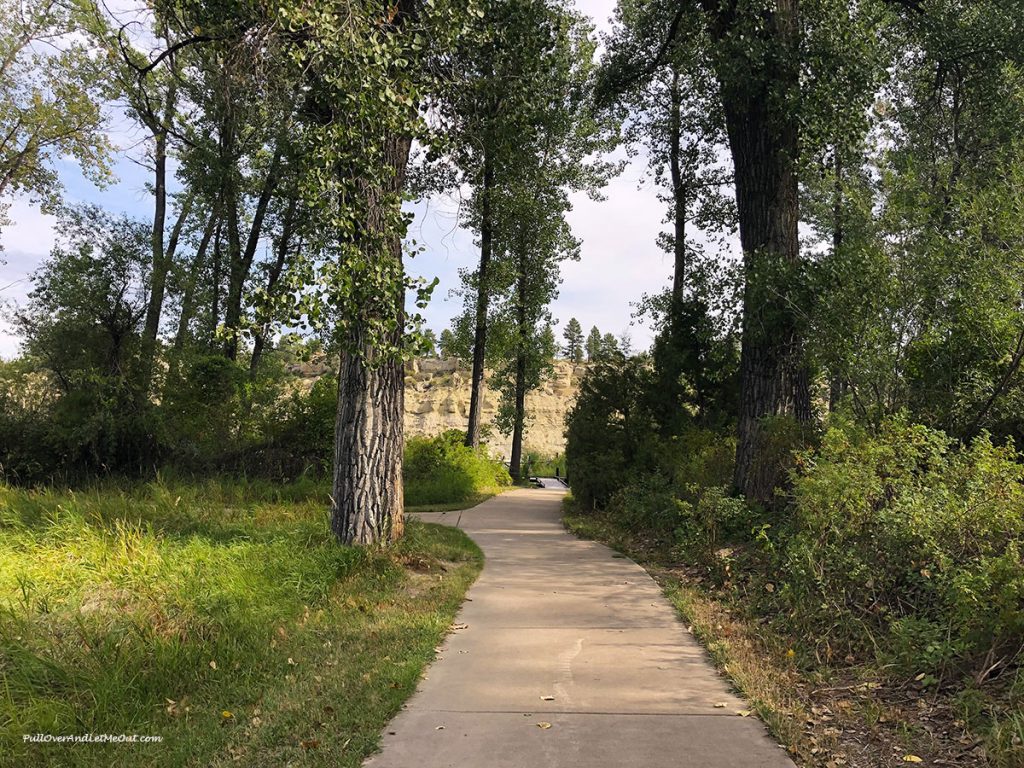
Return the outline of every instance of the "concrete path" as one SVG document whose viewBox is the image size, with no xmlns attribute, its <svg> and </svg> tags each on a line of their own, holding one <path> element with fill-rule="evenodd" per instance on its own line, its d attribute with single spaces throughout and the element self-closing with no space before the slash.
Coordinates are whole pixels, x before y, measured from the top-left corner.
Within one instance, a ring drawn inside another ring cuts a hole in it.
<svg viewBox="0 0 1024 768">
<path fill-rule="evenodd" d="M 460 526 L 482 547 L 487 561 L 437 659 L 408 703 L 386 728 L 381 753 L 367 760 L 367 768 L 659 768 L 794 768 L 757 719 L 736 714 L 747 707 L 727 688 L 652 579 L 639 566 L 596 543 L 579 540 L 562 530 L 560 489 L 512 491 L 465 512 L 423 515 L 423 519 Z"/>
</svg>

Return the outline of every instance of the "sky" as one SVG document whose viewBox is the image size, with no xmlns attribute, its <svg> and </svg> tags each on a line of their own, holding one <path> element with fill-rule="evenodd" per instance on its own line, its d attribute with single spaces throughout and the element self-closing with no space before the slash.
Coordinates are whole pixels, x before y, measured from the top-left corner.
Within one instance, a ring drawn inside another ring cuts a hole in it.
<svg viewBox="0 0 1024 768">
<path fill-rule="evenodd" d="M 670 283 L 671 259 L 655 244 L 665 211 L 651 182 L 645 178 L 645 160 L 642 155 L 628 162 L 622 174 L 608 182 L 603 201 L 593 201 L 584 194 L 575 195 L 568 219 L 581 245 L 581 260 L 564 264 L 559 295 L 551 309 L 560 329 L 574 316 L 586 330 L 595 325 L 603 332 L 630 334 L 634 349 L 647 347 L 651 341 L 650 329 L 632 321 L 633 306 L 644 294 L 660 291 Z M 415 206 L 416 216 L 408 235 L 426 250 L 408 263 L 412 274 L 440 280 L 429 307 L 423 312 L 429 326 L 439 333 L 461 309 L 460 300 L 449 295 L 458 284 L 458 269 L 473 266 L 478 256 L 472 233 L 458 226 L 458 200 L 447 197 L 428 200 Z M 0 358 L 10 359 L 18 354 L 19 342 L 5 317 L 10 308 L 24 301 L 30 286 L 28 278 L 48 254 L 55 241 L 55 220 L 24 199 L 14 199 L 9 212 L 11 222 L 0 235 Z M 93 203 L 110 210 L 148 219 L 152 214 L 151 197 L 145 188 L 150 173 L 132 159 L 131 149 L 139 139 L 123 120 L 116 120 L 111 137 L 125 152 L 115 167 L 116 182 L 100 190 L 83 177 L 73 162 L 61 163 L 59 169 L 68 203 Z M 576 0 L 577 9 L 593 18 L 598 31 L 607 31 L 615 0 Z"/>
</svg>

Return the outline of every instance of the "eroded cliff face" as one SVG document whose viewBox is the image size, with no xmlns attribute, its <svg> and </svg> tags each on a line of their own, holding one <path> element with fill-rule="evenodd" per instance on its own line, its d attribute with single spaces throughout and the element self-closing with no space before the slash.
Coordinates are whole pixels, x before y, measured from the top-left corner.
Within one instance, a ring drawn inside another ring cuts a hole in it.
<svg viewBox="0 0 1024 768">
<path fill-rule="evenodd" d="M 405 428 L 406 436 L 419 435 L 433 436 L 450 429 L 466 430 L 470 397 L 471 362 L 454 359 L 420 358 L 406 365 Z M 564 421 L 575 400 L 580 380 L 586 371 L 586 364 L 577 364 L 564 360 L 555 360 L 553 374 L 536 390 L 527 396 L 527 423 L 524 439 L 524 450 L 555 455 L 564 452 Z M 290 371 L 300 379 L 302 387 L 310 387 L 315 380 L 328 373 L 332 367 L 326 359 L 320 358 L 313 361 L 289 366 Z M 507 460 L 511 452 L 511 437 L 506 437 L 492 427 L 486 442 L 494 455 Z M 486 386 L 491 377 L 487 372 L 481 423 L 490 426 L 497 411 L 499 393 Z"/>
<path fill-rule="evenodd" d="M 405 427 L 407 435 L 435 435 L 450 429 L 466 430 L 470 397 L 471 362 L 454 359 L 423 358 L 409 363 L 406 370 Z M 528 395 L 526 402 L 528 419 L 524 439 L 524 449 L 552 455 L 564 452 L 564 417 L 575 401 L 579 382 L 587 367 L 564 360 L 555 360 L 553 373 L 539 388 Z M 488 372 L 485 382 L 482 415 L 483 425 L 491 424 L 496 413 L 500 394 L 485 385 L 490 377 Z M 507 460 L 511 452 L 511 440 L 492 427 L 487 443 L 493 453 Z"/>
</svg>

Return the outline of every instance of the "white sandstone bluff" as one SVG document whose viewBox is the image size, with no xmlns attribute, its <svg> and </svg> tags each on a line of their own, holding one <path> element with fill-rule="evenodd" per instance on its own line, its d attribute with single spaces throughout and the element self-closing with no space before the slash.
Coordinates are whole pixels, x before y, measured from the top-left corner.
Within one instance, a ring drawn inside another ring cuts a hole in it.
<svg viewBox="0 0 1024 768">
<path fill-rule="evenodd" d="M 470 398 L 471 361 L 455 359 L 419 358 L 406 365 L 405 426 L 406 436 L 421 435 L 432 436 L 451 429 L 466 430 Z M 587 368 L 587 364 L 576 364 L 567 360 L 554 360 L 552 373 L 538 389 L 528 394 L 526 401 L 527 419 L 523 449 L 549 455 L 561 454 L 564 450 L 564 421 L 575 400 L 580 380 Z M 330 369 L 325 360 L 290 366 L 307 387 Z M 487 443 L 493 455 L 508 460 L 512 440 L 491 427 Z M 490 424 L 497 410 L 499 394 L 485 385 L 490 376 L 489 371 L 485 379 L 482 419 L 484 425 Z"/>
</svg>

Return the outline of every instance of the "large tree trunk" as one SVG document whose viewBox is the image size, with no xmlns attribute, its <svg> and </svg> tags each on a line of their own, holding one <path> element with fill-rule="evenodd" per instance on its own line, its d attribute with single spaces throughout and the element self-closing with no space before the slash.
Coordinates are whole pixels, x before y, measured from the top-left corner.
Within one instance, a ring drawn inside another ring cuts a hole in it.
<svg viewBox="0 0 1024 768">
<path fill-rule="evenodd" d="M 745 276 L 740 374 L 741 392 L 734 485 L 751 501 L 769 502 L 781 474 L 768 458 L 764 420 L 773 415 L 791 414 L 801 419 L 810 418 L 810 401 L 798 312 L 791 284 L 798 276 L 799 252 L 798 225 L 799 217 L 797 163 L 799 150 L 799 118 L 795 107 L 799 86 L 799 29 L 797 0 L 777 0 L 776 8 L 761 28 L 773 53 L 747 68 L 737 68 L 736 55 L 730 56 L 719 71 L 729 141 L 735 168 L 735 188 Z M 731 26 L 722 10 L 716 36 L 735 52 L 737 43 L 726 39 Z"/>
<path fill-rule="evenodd" d="M 494 183 L 494 177 L 491 156 L 485 145 L 484 152 L 483 184 L 481 206 L 481 247 L 478 277 L 470 404 L 466 440 L 466 446 L 479 447 L 481 434 L 481 413 L 482 409 L 486 350 L 487 324 L 490 296 L 490 278 L 489 271 L 492 253 L 493 233 L 493 222 L 491 210 L 491 193 Z"/>
<path fill-rule="evenodd" d="M 335 432 L 335 450 L 331 518 L 332 531 L 345 544 L 366 544 L 392 541 L 400 537 L 404 529 L 402 465 L 404 442 L 404 362 L 395 356 L 383 357 L 371 346 L 362 329 L 357 326 L 350 332 L 340 364 Z M 368 242 L 372 243 L 393 218 L 391 206 L 398 206 L 412 140 L 404 137 L 392 137 L 387 140 L 385 159 L 393 174 L 386 188 L 366 188 Z M 391 341 L 400 348 L 404 331 L 404 286 L 396 286 L 392 306 L 398 320 Z M 402 255 L 401 235 L 391 234 L 387 254 L 371 253 L 372 259 L 389 258 L 401 263 Z"/>
</svg>

